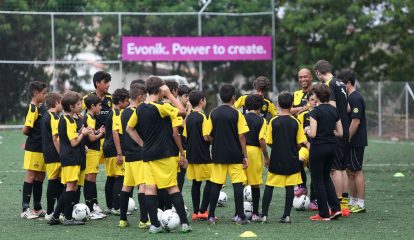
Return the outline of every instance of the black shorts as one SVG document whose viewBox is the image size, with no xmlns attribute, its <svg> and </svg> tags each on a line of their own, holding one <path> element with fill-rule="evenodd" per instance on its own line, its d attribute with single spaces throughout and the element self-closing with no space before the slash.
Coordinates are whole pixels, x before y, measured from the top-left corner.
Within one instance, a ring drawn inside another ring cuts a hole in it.
<svg viewBox="0 0 414 240">
<path fill-rule="evenodd" d="M 363 162 L 364 152 L 365 147 L 349 147 L 346 154 L 346 168 L 351 171 L 361 171 L 362 169 Z"/>
<path fill-rule="evenodd" d="M 347 141 L 342 138 L 343 139 L 337 140 L 336 145 L 335 158 L 333 159 L 332 166 L 332 170 L 337 170 L 342 171 L 346 169 L 346 153 L 348 146 L 346 145 L 348 145 Z"/>
</svg>

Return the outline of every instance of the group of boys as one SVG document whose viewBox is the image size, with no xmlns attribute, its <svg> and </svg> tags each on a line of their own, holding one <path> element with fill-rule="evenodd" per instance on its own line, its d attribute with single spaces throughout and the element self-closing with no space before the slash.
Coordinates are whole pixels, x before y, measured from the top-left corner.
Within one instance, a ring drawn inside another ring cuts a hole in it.
<svg viewBox="0 0 414 240">
<path fill-rule="evenodd" d="M 79 225 L 85 223 L 72 218 L 72 208 L 80 199 L 80 186 L 84 186 L 84 197 L 92 219 L 102 219 L 108 214 L 120 215 L 119 227 L 128 227 L 127 215 L 128 202 L 134 187 L 138 186 L 138 199 L 140 210 L 139 228 L 148 228 L 151 233 L 164 232 L 157 217 L 157 207 L 166 209 L 174 205 L 181 222 L 182 232 L 193 231 L 187 219 L 183 198 L 181 194 L 185 173 L 192 182 L 191 193 L 193 208 L 192 220 L 205 220 L 212 225 L 216 223 L 215 211 L 221 188 L 229 175 L 234 190 L 235 208 L 234 221 L 239 224 L 268 221 L 268 211 L 274 187 L 285 187 L 286 192 L 284 213 L 280 219 L 281 223 L 291 223 L 290 214 L 294 195 L 306 194 L 306 173 L 303 166 L 308 166 L 309 142 L 303 131 L 309 123 L 309 111 L 316 106 L 316 99 L 311 93 L 312 73 L 307 69 L 300 69 L 299 80 L 303 89 L 292 94 L 283 90 L 278 96 L 278 108 L 264 96 L 271 85 L 267 77 L 259 77 L 254 82 L 255 93 L 236 100 L 236 89 L 230 84 L 223 84 L 218 92 L 223 104 L 213 110 L 208 117 L 204 112 L 206 105 L 206 98 L 203 92 L 194 90 L 171 81 L 165 82 L 157 77 L 134 81 L 129 89 L 117 89 L 113 95 L 108 94 L 110 74 L 100 71 L 95 74 L 93 80 L 96 91 L 82 98 L 78 93 L 68 92 L 62 96 L 56 93 L 46 93 L 46 84 L 37 81 L 29 83 L 29 91 L 32 98 L 22 133 L 28 136 L 25 147 L 24 168 L 27 172 L 23 187 L 22 218 L 32 219 L 45 216 L 51 225 L 60 224 L 61 215 L 65 225 Z M 352 73 L 343 73 L 341 82 L 330 73 L 330 65 L 319 61 L 314 67 L 318 78 L 332 87 L 332 100 L 340 112 L 343 100 L 338 100 L 341 94 L 345 94 L 345 112 L 340 116 L 352 118 L 352 122 L 342 121 L 350 130 L 346 140 L 352 147 L 346 151 L 342 148 L 342 154 L 348 157 L 348 174 L 351 178 L 352 212 L 365 212 L 361 187 L 363 147 L 367 145 L 364 139 L 365 121 L 363 99 L 354 87 L 355 79 Z M 98 205 L 97 196 L 96 177 L 99 172 L 99 164 L 104 162 L 106 175 L 105 194 L 107 208 L 104 212 Z M 252 186 L 253 215 L 249 220 L 244 213 L 243 200 L 243 188 L 246 184 Z M 45 170 L 48 174 L 47 211 L 42 210 L 41 199 Z M 262 205 L 262 215 L 259 214 L 260 188 L 264 165 L 268 170 Z M 344 188 L 339 189 L 343 201 L 348 200 Z M 31 195 L 33 195 L 34 209 L 29 208 Z M 200 189 L 203 181 L 207 182 L 202 195 Z M 337 170 L 344 170 L 347 165 L 341 163 Z M 271 120 L 267 124 L 266 115 L 271 114 Z M 334 86 L 347 86 L 336 91 Z M 269 157 L 267 145 L 273 150 Z M 347 99 L 347 93 L 357 97 Z M 313 201 L 313 210 L 317 209 L 317 203 Z M 62 107 L 65 113 L 58 117 Z M 348 113 L 348 101 L 351 109 Z M 236 108 L 243 108 L 243 113 Z"/>
</svg>

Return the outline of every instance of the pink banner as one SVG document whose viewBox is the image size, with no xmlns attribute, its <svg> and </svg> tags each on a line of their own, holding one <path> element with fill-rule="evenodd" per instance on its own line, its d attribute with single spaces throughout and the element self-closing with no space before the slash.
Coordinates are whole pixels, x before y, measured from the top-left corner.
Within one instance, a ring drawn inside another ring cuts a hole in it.
<svg viewBox="0 0 414 240">
<path fill-rule="evenodd" d="M 234 61 L 255 60 L 272 60 L 272 39 L 268 36 L 248 36 L 226 37 L 127 37 L 122 37 L 122 59 L 125 61 L 225 61 L 230 60 Z"/>
</svg>

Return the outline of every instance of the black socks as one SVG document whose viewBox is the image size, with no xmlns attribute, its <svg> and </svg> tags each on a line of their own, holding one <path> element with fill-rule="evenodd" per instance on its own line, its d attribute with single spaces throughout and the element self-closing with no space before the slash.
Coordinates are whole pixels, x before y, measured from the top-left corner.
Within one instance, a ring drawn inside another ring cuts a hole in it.
<svg viewBox="0 0 414 240">
<path fill-rule="evenodd" d="M 37 211 L 42 209 L 41 202 L 42 194 L 43 182 L 37 181 L 35 180 L 33 183 L 33 194 L 34 210 L 36 210 Z"/>
<path fill-rule="evenodd" d="M 260 197 L 260 188 L 258 187 L 252 187 L 251 190 L 252 194 L 253 210 L 253 214 L 259 215 L 258 214 L 259 205 Z"/>
<path fill-rule="evenodd" d="M 60 179 L 50 179 L 49 181 L 48 179 L 47 196 L 47 214 L 49 215 L 54 211 L 54 207 L 55 203 L 59 198 L 62 193 L 63 189 L 63 184 L 61 184 Z"/>
<path fill-rule="evenodd" d="M 200 189 L 202 182 L 200 181 L 193 180 L 192 184 L 191 193 L 193 208 L 193 212 L 198 215 L 200 203 L 200 196 L 201 192 Z"/>
<path fill-rule="evenodd" d="M 105 195 L 107 208 L 112 209 L 113 201 L 113 190 L 115 179 L 115 177 L 107 177 L 105 185 Z"/>
<path fill-rule="evenodd" d="M 217 184 L 212 182 L 211 185 L 210 199 L 209 216 L 207 217 L 215 217 L 215 211 L 217 204 L 217 203 L 219 196 L 222 185 L 221 184 Z"/>
<path fill-rule="evenodd" d="M 129 200 L 130 193 L 125 191 L 121 191 L 120 194 L 120 220 L 122 220 L 127 221 L 127 212 Z"/>
<path fill-rule="evenodd" d="M 71 220 L 72 219 L 72 215 L 73 207 L 76 203 L 77 201 L 77 191 L 66 191 L 64 194 L 64 213 L 65 217 L 67 220 Z"/>
<path fill-rule="evenodd" d="M 176 210 L 176 211 L 180 218 L 181 224 L 188 224 L 188 220 L 186 214 L 184 202 L 181 192 L 175 192 L 177 193 L 170 194 L 171 200 Z"/>
<path fill-rule="evenodd" d="M 115 178 L 113 186 L 113 190 L 112 197 L 113 197 L 112 206 L 115 210 L 118 210 L 120 207 L 120 194 L 122 189 L 124 177 L 123 176 L 119 176 Z M 129 195 L 128 196 L 129 198 Z"/>
<path fill-rule="evenodd" d="M 151 225 L 155 226 L 156 227 L 160 227 L 160 223 L 157 216 L 157 196 L 155 195 L 146 195 L 145 197 L 146 201 L 146 205 L 148 210 L 149 218 L 150 216 Z"/>
<path fill-rule="evenodd" d="M 272 198 L 273 192 L 273 187 L 269 186 L 266 185 L 265 188 L 263 197 L 262 202 L 262 215 L 264 216 L 268 216 L 268 212 L 270 203 Z"/>
<path fill-rule="evenodd" d="M 202 203 L 201 204 L 200 211 L 201 213 L 205 213 L 205 210 L 206 212 L 209 205 L 210 201 L 210 197 L 212 182 L 211 183 L 208 179 L 206 182 L 206 184 L 203 193 Z"/>
<path fill-rule="evenodd" d="M 291 211 L 294 197 L 294 186 L 285 186 L 286 195 L 285 196 L 285 201 L 284 212 L 283 217 L 290 216 Z"/>
<path fill-rule="evenodd" d="M 33 189 L 33 184 L 26 182 L 24 182 L 23 188 L 22 205 L 22 209 L 23 213 L 27 208 L 30 208 L 30 202 L 31 196 Z"/>
<path fill-rule="evenodd" d="M 145 193 L 138 193 L 138 200 L 140 208 L 140 221 L 145 223 L 146 222 L 148 221 L 148 210 L 146 206 L 145 195 Z"/>
</svg>

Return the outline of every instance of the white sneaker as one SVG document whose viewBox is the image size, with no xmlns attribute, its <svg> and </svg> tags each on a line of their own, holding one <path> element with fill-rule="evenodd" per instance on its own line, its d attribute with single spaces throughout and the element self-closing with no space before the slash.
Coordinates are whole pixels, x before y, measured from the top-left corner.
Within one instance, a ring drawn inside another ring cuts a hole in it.
<svg viewBox="0 0 414 240">
<path fill-rule="evenodd" d="M 106 218 L 108 216 L 106 214 L 100 213 L 99 213 L 95 211 L 95 213 L 99 215 L 103 218 Z"/>
<path fill-rule="evenodd" d="M 47 215 L 46 211 L 45 211 L 43 209 L 36 211 L 37 210 L 32 210 L 32 213 L 40 218 L 45 217 L 46 213 Z"/>
<path fill-rule="evenodd" d="M 251 219 L 253 223 L 254 222 L 260 222 L 261 221 L 261 217 L 255 214 L 253 214 Z"/>
<path fill-rule="evenodd" d="M 50 214 L 46 214 L 44 218 L 44 219 L 48 221 L 51 220 L 52 215 L 53 217 L 53 212 Z"/>
<path fill-rule="evenodd" d="M 105 218 L 99 213 L 97 213 L 94 211 L 90 213 L 89 216 L 90 220 L 99 220 Z"/>
<path fill-rule="evenodd" d="M 127 211 L 127 215 L 132 215 L 132 212 Z"/>
<path fill-rule="evenodd" d="M 111 210 L 111 214 L 116 215 L 114 216 L 119 216 L 120 214 L 120 209 L 115 210 L 113 207 Z"/>
<path fill-rule="evenodd" d="M 23 212 L 21 214 L 21 218 L 24 219 L 35 219 L 39 217 L 38 215 L 33 214 L 33 212 L 28 208 Z"/>
<path fill-rule="evenodd" d="M 103 211 L 102 210 L 99 206 L 99 204 L 98 206 L 95 202 L 93 206 L 94 212 L 98 213 L 102 213 Z"/>
</svg>

